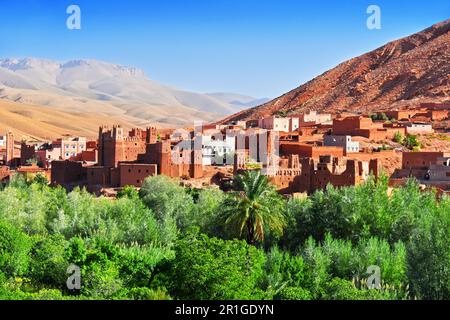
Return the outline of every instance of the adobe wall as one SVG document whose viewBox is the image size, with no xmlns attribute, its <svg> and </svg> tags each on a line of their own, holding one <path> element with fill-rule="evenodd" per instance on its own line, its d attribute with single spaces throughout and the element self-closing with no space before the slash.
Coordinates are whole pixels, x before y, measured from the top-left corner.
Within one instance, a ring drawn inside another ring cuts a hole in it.
<svg viewBox="0 0 450 320">
<path fill-rule="evenodd" d="M 428 110 L 427 116 L 432 119 L 431 120 L 435 121 L 444 120 L 448 118 L 449 118 L 450 112 L 447 110 L 430 110 L 429 112 Z"/>
<path fill-rule="evenodd" d="M 9 165 L 11 165 L 13 161 L 14 157 L 14 137 L 12 133 L 10 132 L 8 132 L 6 136 L 6 163 Z"/>
<path fill-rule="evenodd" d="M 120 163 L 119 166 L 120 183 L 119 186 L 123 187 L 127 185 L 131 185 L 137 187 L 141 187 L 143 182 L 148 176 L 152 176 L 157 175 L 157 164 L 142 164 L 124 163 Z"/>
<path fill-rule="evenodd" d="M 288 142 L 280 142 L 280 155 L 287 156 L 294 154 L 298 155 L 301 157 L 307 157 L 317 159 L 321 156 L 328 155 L 335 157 L 344 157 L 344 148 L 340 147 L 322 146 L 315 146 L 292 142 L 294 143 Z"/>
<path fill-rule="evenodd" d="M 36 155 L 35 147 L 31 145 L 27 145 L 26 143 L 21 143 L 21 150 L 20 163 L 21 165 L 25 165 L 27 161 L 28 160 L 33 159 Z"/>
<path fill-rule="evenodd" d="M 103 127 L 99 128 L 98 160 L 100 166 L 111 167 L 116 167 L 120 161 L 136 161 L 139 154 L 145 153 L 146 146 L 145 145 L 145 140 L 148 134 L 143 134 L 143 131 L 139 129 L 135 129 L 131 130 L 128 136 L 124 136 L 123 129 L 119 126 L 114 126 L 112 130 L 107 130 Z"/>
<path fill-rule="evenodd" d="M 56 185 L 64 185 L 77 182 L 82 181 L 86 179 L 86 168 L 81 165 L 83 163 L 64 160 L 56 160 L 52 161 L 51 174 L 51 184 Z"/>
<path fill-rule="evenodd" d="M 394 135 L 398 132 L 404 136 L 406 133 L 406 128 L 400 127 L 396 128 L 387 128 L 365 129 L 355 129 L 352 134 L 353 135 L 361 136 L 367 138 L 371 140 L 378 141 L 385 140 L 389 140 L 393 139 Z"/>
<path fill-rule="evenodd" d="M 386 111 L 382 112 L 384 113 L 390 118 L 398 120 L 407 119 L 408 119 L 416 115 L 419 111 L 417 110 L 393 110 L 391 111 Z"/>
<path fill-rule="evenodd" d="M 402 157 L 402 169 L 427 169 L 431 165 L 437 163 L 437 159 L 444 156 L 444 152 L 403 152 Z"/>
<path fill-rule="evenodd" d="M 87 150 L 82 152 L 80 156 L 80 161 L 93 162 L 97 162 L 97 150 Z"/>
<path fill-rule="evenodd" d="M 158 174 L 165 175 L 171 177 L 177 177 L 188 176 L 192 178 L 199 178 L 203 177 L 203 166 L 201 156 L 202 158 L 201 150 L 194 155 L 194 151 L 187 150 L 179 152 L 172 150 L 170 141 L 166 140 L 152 144 L 147 144 L 145 154 L 139 157 L 139 161 L 142 162 L 157 165 Z M 179 163 L 173 163 L 172 159 L 176 157 L 179 159 Z M 198 160 L 194 160 L 196 156 Z"/>
<path fill-rule="evenodd" d="M 86 171 L 87 179 L 87 184 L 90 186 L 100 185 L 103 186 L 108 186 L 112 185 L 111 173 L 111 169 L 109 167 L 99 166 L 94 166 L 90 167 L 87 167 Z"/>
<path fill-rule="evenodd" d="M 333 119 L 333 128 L 332 130 L 334 135 L 354 135 L 354 130 L 359 129 L 370 129 L 376 127 L 370 118 L 368 118 L 357 116 L 351 116 L 344 118 L 340 119 L 340 118 Z"/>
</svg>

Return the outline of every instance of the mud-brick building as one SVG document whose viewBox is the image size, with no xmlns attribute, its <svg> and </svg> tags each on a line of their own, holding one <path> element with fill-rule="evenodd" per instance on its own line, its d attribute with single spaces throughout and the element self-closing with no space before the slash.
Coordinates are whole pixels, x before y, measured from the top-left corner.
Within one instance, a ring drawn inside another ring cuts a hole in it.
<svg viewBox="0 0 450 320">
<path fill-rule="evenodd" d="M 294 154 L 298 155 L 301 157 L 307 157 L 317 159 L 322 156 L 330 155 L 336 157 L 344 157 L 344 148 L 341 146 L 320 146 L 298 142 L 292 141 L 281 141 L 280 144 L 280 155 L 287 157 Z"/>
<path fill-rule="evenodd" d="M 340 157 L 326 156 L 319 156 L 318 160 L 310 157 L 300 157 L 296 154 L 292 154 L 287 157 L 278 159 L 278 165 L 265 168 L 270 181 L 276 186 L 279 192 L 287 194 L 298 193 L 305 193 L 310 194 L 317 190 L 325 189 L 328 184 L 338 187 L 349 186 L 354 186 L 364 182 L 372 173 L 376 178 L 380 171 L 380 167 L 378 159 L 371 159 L 367 161 L 362 161 Z M 235 173 L 252 169 L 245 166 L 245 152 L 238 152 L 235 158 Z"/>
<path fill-rule="evenodd" d="M 379 171 L 379 164 L 377 159 L 372 159 L 369 161 L 359 161 L 351 159 L 341 159 L 330 156 L 321 156 L 318 162 L 313 159 L 303 158 L 301 162 L 302 172 L 302 178 L 300 181 L 300 188 L 299 192 L 306 192 L 309 194 L 316 190 L 325 189 L 328 184 L 330 184 L 336 187 L 354 186 L 366 181 L 370 174 L 373 174 L 377 178 Z"/>
<path fill-rule="evenodd" d="M 391 185 L 396 185 L 403 184 L 408 178 L 413 177 L 420 181 L 420 183 L 430 186 L 433 186 L 445 191 L 450 191 L 450 153 L 438 152 L 404 152 L 402 156 L 402 168 L 395 170 L 390 180 Z"/>
<path fill-rule="evenodd" d="M 161 174 L 173 177 L 184 177 L 198 178 L 203 176 L 202 150 L 193 150 L 193 148 L 180 148 L 169 140 L 158 141 L 155 127 L 144 130 L 136 128 L 125 134 L 123 128 L 119 126 L 113 126 L 111 130 L 103 125 L 99 128 L 98 149 L 98 163 L 93 166 L 86 166 L 75 165 L 71 162 L 60 162 L 52 169 L 53 183 L 58 184 L 78 183 L 94 190 L 105 187 L 122 187 L 126 185 L 141 186 L 146 177 Z M 74 171 L 73 175 L 66 171 Z"/>
<path fill-rule="evenodd" d="M 337 118 L 333 119 L 333 125 L 332 129 L 333 135 L 340 135 L 361 136 L 375 141 L 388 140 L 392 139 L 397 132 L 398 132 L 404 136 L 406 132 L 404 127 L 385 128 L 382 124 L 374 123 L 371 118 L 364 117 L 360 116 L 351 116 L 349 117 L 341 118 Z"/>
</svg>

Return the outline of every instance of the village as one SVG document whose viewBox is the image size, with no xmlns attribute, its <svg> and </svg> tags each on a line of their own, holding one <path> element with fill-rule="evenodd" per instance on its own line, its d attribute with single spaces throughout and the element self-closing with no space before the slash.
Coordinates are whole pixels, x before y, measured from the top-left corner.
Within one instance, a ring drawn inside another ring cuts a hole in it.
<svg viewBox="0 0 450 320">
<path fill-rule="evenodd" d="M 450 193 L 450 153 L 446 150 L 422 150 L 419 137 L 440 140 L 445 144 L 450 144 L 450 102 L 440 103 L 422 103 L 419 107 L 385 110 L 370 114 L 354 114 L 350 113 L 328 114 L 312 111 L 302 114 L 285 116 L 279 115 L 246 121 L 235 121 L 231 123 L 195 126 L 193 130 L 170 130 L 151 127 L 144 129 L 134 128 L 127 132 L 120 125 L 100 126 L 97 140 L 90 140 L 84 137 L 60 137 L 52 141 L 20 141 L 10 131 L 0 138 L 0 180 L 6 182 L 13 174 L 21 174 L 28 177 L 43 174 L 52 185 L 60 185 L 70 190 L 78 186 L 96 194 L 114 197 L 118 190 L 128 185 L 140 188 L 146 176 L 163 175 L 178 179 L 182 185 L 198 188 L 214 185 L 226 190 L 234 175 L 245 170 L 261 169 L 281 194 L 297 197 L 304 197 L 330 184 L 336 187 L 357 185 L 365 181 L 372 175 L 376 178 L 383 174 L 389 177 L 389 186 L 394 187 L 404 184 L 410 176 L 416 178 L 424 188 L 435 188 L 439 194 Z"/>
</svg>

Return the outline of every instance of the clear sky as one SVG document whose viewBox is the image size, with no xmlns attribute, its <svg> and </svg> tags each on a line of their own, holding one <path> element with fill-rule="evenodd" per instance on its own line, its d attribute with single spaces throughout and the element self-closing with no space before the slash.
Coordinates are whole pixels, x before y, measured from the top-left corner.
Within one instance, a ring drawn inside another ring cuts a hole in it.
<svg viewBox="0 0 450 320">
<path fill-rule="evenodd" d="M 343 61 L 376 48 L 389 41 L 411 34 L 450 17 L 450 0 L 345 0 L 339 1 L 263 0 L 24 0 L 0 0 L 0 57 L 35 57 L 59 60 L 90 58 L 142 68 L 149 77 L 162 83 L 197 92 L 235 92 L 260 97 L 275 97 L 307 81 Z M 81 30 L 68 30 L 66 26 L 66 9 L 71 3 L 81 7 Z M 366 26 L 367 15 L 366 10 L 373 3 L 381 8 L 381 30 L 369 30 Z"/>
</svg>

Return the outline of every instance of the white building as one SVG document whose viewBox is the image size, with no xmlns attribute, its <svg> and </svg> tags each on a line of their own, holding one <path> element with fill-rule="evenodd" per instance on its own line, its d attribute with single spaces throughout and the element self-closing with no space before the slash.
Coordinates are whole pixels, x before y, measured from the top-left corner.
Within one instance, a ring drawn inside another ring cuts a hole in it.
<svg viewBox="0 0 450 320">
<path fill-rule="evenodd" d="M 231 166 L 233 163 L 235 147 L 236 140 L 234 136 L 226 136 L 221 139 L 216 135 L 203 135 L 202 140 L 202 147 L 203 165 L 222 165 L 227 164 L 227 156 L 229 161 Z"/>
<path fill-rule="evenodd" d="M 355 152 L 359 152 L 359 142 L 355 141 L 352 141 L 351 136 L 328 135 L 325 135 L 323 145 L 326 146 L 332 146 L 343 147 L 346 152 L 349 153 Z"/>
<path fill-rule="evenodd" d="M 52 143 L 54 148 L 56 149 L 60 149 L 61 155 L 61 159 L 63 160 L 67 160 L 77 156 L 79 154 L 86 150 L 86 144 L 87 142 L 85 137 L 74 137 L 72 138 L 66 138 L 58 139 Z"/>
<path fill-rule="evenodd" d="M 323 124 L 332 124 L 332 118 L 331 114 L 325 114 L 327 113 L 319 114 L 315 111 L 310 111 L 308 112 L 300 115 L 299 118 L 300 124 L 308 123 Z"/>
<path fill-rule="evenodd" d="M 406 124 L 406 133 L 411 134 L 420 134 L 433 133 L 434 131 L 431 123 L 421 122 L 409 122 L 407 123 Z"/>
<path fill-rule="evenodd" d="M 284 132 L 291 132 L 296 131 L 299 127 L 299 118 L 297 117 L 292 118 L 290 117 L 285 117 L 281 118 L 281 117 L 272 116 L 270 117 L 264 118 L 259 120 L 258 123 L 258 127 L 263 129 L 279 131 Z"/>
</svg>

